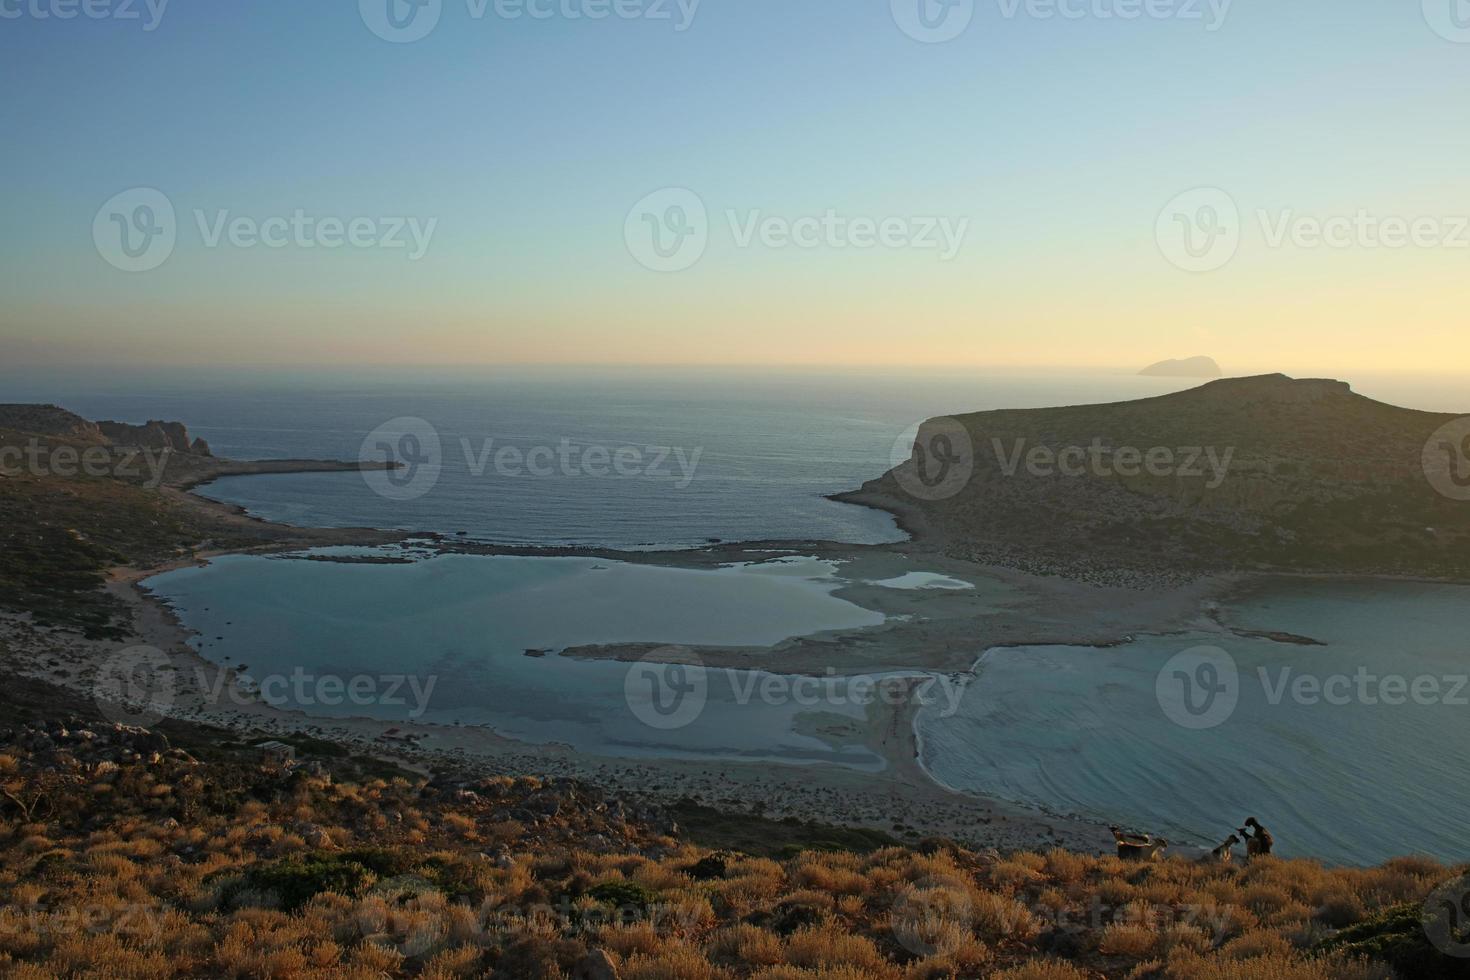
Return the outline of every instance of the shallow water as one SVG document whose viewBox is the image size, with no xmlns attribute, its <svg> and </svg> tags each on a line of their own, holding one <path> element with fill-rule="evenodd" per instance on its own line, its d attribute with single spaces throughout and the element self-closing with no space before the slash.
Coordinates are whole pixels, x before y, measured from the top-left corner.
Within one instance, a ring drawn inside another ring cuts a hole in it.
<svg viewBox="0 0 1470 980">
<path fill-rule="evenodd" d="M 1059 646 L 997 649 L 987 652 L 954 718 L 920 717 L 924 764 L 946 784 L 1065 812 L 1090 814 L 1163 835 L 1176 843 L 1217 844 L 1252 814 L 1274 832 L 1280 853 L 1364 865 L 1414 851 L 1453 861 L 1466 859 L 1470 789 L 1463 762 L 1470 731 L 1470 688 L 1462 685 L 1470 663 L 1464 631 L 1470 588 L 1397 583 L 1307 584 L 1282 582 L 1227 605 L 1226 620 L 1242 628 L 1288 632 L 1321 640 L 1327 646 L 1301 646 L 1215 634 L 1144 636 L 1112 650 Z M 1224 649 L 1238 666 L 1239 704 L 1216 727 L 1191 729 L 1170 721 L 1158 696 L 1159 673 L 1174 656 L 1202 643 Z M 1323 691 L 1296 687 L 1302 678 L 1349 677 Z M 1401 699 L 1392 677 L 1403 676 L 1407 695 Z M 1413 698 L 1413 682 L 1420 681 L 1424 704 Z M 1365 671 L 1364 698 L 1355 677 Z"/>
<path fill-rule="evenodd" d="M 538 743 L 556 742 L 609 754 L 831 762 L 871 769 L 883 767 L 878 755 L 857 744 L 839 744 L 798 732 L 800 718 L 813 710 L 792 697 L 753 694 L 766 676 L 752 671 L 703 671 L 702 707 L 686 726 L 660 729 L 665 720 L 649 710 L 650 697 L 664 693 L 664 667 L 650 676 L 640 665 L 565 659 L 554 652 L 583 644 L 628 642 L 769 646 L 791 636 L 879 624 L 884 617 L 830 595 L 840 585 L 831 563 L 795 558 L 709 570 L 688 570 L 591 559 L 448 555 L 406 564 L 368 564 L 237 556 L 151 578 L 146 587 L 173 605 L 183 622 L 200 634 L 199 649 L 211 661 L 246 668 L 273 704 L 319 716 L 357 716 L 487 725 L 508 736 Z M 322 692 L 321 678 L 377 681 L 365 699 Z M 856 720 L 864 711 L 839 700 L 821 709 Z M 314 555 L 362 556 L 369 549 L 328 549 Z M 411 676 L 388 697 L 389 679 Z M 670 690 L 684 675 L 669 675 Z"/>
</svg>

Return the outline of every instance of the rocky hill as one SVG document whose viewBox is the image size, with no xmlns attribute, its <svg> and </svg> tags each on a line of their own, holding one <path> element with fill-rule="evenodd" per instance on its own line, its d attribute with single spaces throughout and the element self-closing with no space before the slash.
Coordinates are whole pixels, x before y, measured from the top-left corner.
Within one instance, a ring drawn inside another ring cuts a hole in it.
<svg viewBox="0 0 1470 980">
<path fill-rule="evenodd" d="M 154 420 L 138 425 L 112 421 L 92 422 L 56 405 L 24 404 L 0 404 L 0 429 L 25 434 L 53 437 L 90 445 L 167 449 L 179 453 L 206 456 L 211 455 L 208 443 L 201 439 L 191 439 L 183 423 Z"/>
<path fill-rule="evenodd" d="M 0 430 L 9 430 L 20 433 L 57 437 L 91 445 L 108 445 L 109 441 L 96 424 L 56 405 L 26 404 L 0 404 Z"/>
<path fill-rule="evenodd" d="M 912 459 L 842 499 L 892 510 L 915 532 L 967 557 L 1060 568 L 1277 569 L 1470 577 L 1470 501 L 1446 494 L 1455 447 L 1434 446 L 1438 433 L 1458 417 L 1395 407 L 1355 394 L 1345 382 L 1267 376 L 1217 381 L 1170 395 L 1115 404 L 986 412 L 928 421 L 921 429 Z"/>
</svg>

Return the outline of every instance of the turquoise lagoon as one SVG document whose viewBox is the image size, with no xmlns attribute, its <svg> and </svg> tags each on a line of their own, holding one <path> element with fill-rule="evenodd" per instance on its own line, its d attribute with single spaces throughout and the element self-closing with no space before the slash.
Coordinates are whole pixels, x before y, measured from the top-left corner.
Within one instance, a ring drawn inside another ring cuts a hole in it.
<svg viewBox="0 0 1470 980">
<path fill-rule="evenodd" d="M 561 743 L 605 754 L 836 763 L 869 769 L 882 769 L 881 757 L 859 745 L 835 745 L 797 731 L 801 714 L 814 710 L 792 699 L 751 696 L 761 672 L 709 670 L 705 708 L 689 725 L 665 731 L 642 722 L 625 693 L 630 664 L 565 658 L 557 650 L 598 643 L 770 646 L 792 636 L 877 625 L 884 617 L 831 595 L 841 584 L 831 563 L 792 557 L 701 571 L 582 558 L 445 555 L 396 564 L 364 563 L 363 558 L 401 553 L 327 548 L 309 554 L 349 561 L 304 560 L 302 556 L 229 556 L 152 578 L 145 584 L 197 633 L 200 653 L 216 663 L 239 667 L 252 679 L 278 678 L 261 692 L 273 704 L 324 717 L 353 715 L 490 726 L 506 736 L 535 743 Z M 393 678 L 412 677 L 384 700 L 315 697 L 315 678 Z M 820 710 L 862 719 L 860 706 L 823 704 Z M 278 679 L 304 675 L 306 686 Z"/>
<path fill-rule="evenodd" d="M 1470 696 L 1466 625 L 1470 620 L 1470 588 L 1395 582 L 1332 583 L 1274 582 L 1223 607 L 1224 620 L 1239 629 L 1291 633 L 1321 641 L 1325 646 L 1306 646 L 1211 633 L 1141 637 L 1109 649 L 1055 646 L 992 649 L 985 653 L 954 717 L 920 716 L 923 764 L 948 785 L 1061 812 L 1099 816 L 1186 843 L 1218 844 L 1248 816 L 1257 816 L 1275 835 L 1280 853 L 1364 865 L 1407 853 L 1425 853 L 1451 862 L 1470 859 Z M 1155 687 L 1160 671 L 1175 655 L 1202 644 L 1224 649 L 1238 667 L 1239 702 L 1215 728 L 1190 729 L 1174 724 L 1162 709 Z"/>
</svg>

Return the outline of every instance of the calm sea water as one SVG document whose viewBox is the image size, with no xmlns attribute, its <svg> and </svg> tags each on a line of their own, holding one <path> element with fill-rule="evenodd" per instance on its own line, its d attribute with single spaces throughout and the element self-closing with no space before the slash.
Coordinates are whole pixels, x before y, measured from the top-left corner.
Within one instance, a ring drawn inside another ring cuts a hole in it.
<svg viewBox="0 0 1470 980">
<path fill-rule="evenodd" d="M 225 373 L 48 377 L 10 371 L 0 372 L 0 400 L 56 401 L 88 417 L 140 422 L 153 418 L 180 419 L 222 455 L 248 459 L 316 457 L 357 459 L 367 436 L 383 424 L 406 417 L 426 421 L 440 440 L 442 469 L 431 491 L 411 501 L 381 497 L 357 474 L 313 474 L 227 479 L 203 491 L 265 518 L 304 525 L 389 527 L 455 533 L 506 544 L 573 544 L 628 548 L 697 546 L 710 540 L 809 539 L 875 544 L 902 538 L 888 515 L 823 499 L 879 475 L 906 454 L 912 431 L 924 418 L 979 410 L 1093 403 L 1151 396 L 1194 386 L 1194 380 L 1141 378 L 1122 374 L 849 371 L 839 372 L 676 370 L 575 371 L 521 369 L 334 373 Z M 1420 409 L 1468 409 L 1464 379 L 1353 379 L 1363 393 Z M 533 451 L 560 453 L 565 443 L 573 465 L 528 458 Z M 497 466 L 495 453 L 510 446 L 521 457 L 521 466 Z M 611 467 L 620 450 L 625 462 L 637 458 L 636 475 L 617 475 Z"/>
<path fill-rule="evenodd" d="M 584 644 L 617 642 L 768 646 L 793 635 L 882 624 L 884 617 L 830 595 L 837 583 L 831 563 L 790 558 L 712 570 L 688 570 L 574 558 L 529 558 L 449 555 L 407 564 L 348 564 L 236 555 L 151 578 L 146 587 L 175 607 L 184 623 L 197 632 L 200 653 L 219 664 L 244 667 L 268 702 L 315 716 L 368 716 L 392 720 L 489 725 L 502 734 L 537 743 L 555 742 L 605 754 L 827 762 L 867 769 L 882 769 L 882 759 L 861 745 L 832 743 L 802 729 L 798 717 L 812 710 L 809 697 L 783 696 L 785 688 L 768 698 L 760 672 L 693 669 L 666 676 L 664 664 L 643 668 L 617 662 L 566 660 L 557 651 Z M 864 714 L 858 706 L 832 702 L 822 709 L 859 728 Z M 360 679 L 367 696 L 354 698 L 318 682 Z M 700 687 L 686 696 L 675 689 L 697 670 Z M 666 716 L 650 708 L 655 696 L 671 711 Z M 400 674 L 415 678 L 386 693 Z"/>
<path fill-rule="evenodd" d="M 102 378 L 92 385 L 15 380 L 6 386 L 6 397 L 52 399 L 88 417 L 138 422 L 157 417 L 184 421 L 220 455 L 249 459 L 309 457 L 357 459 L 367 436 L 383 424 L 406 417 L 427 421 L 441 443 L 441 470 L 432 490 L 410 501 L 381 497 L 357 474 L 308 474 L 226 479 L 202 491 L 270 520 L 313 526 L 372 526 L 455 533 L 504 544 L 589 545 L 619 548 L 686 547 L 722 540 L 799 539 L 875 544 L 903 538 L 888 515 L 823 499 L 825 495 L 857 487 L 895 464 L 894 447 L 924 418 L 979 409 L 1115 400 L 1163 393 L 1192 385 L 1186 381 L 1098 375 L 1012 376 L 877 373 L 579 372 L 523 371 L 416 379 L 336 375 L 240 380 L 222 376 L 203 387 Z M 521 464 L 498 466 L 495 455 L 510 446 Z M 620 453 L 631 476 L 613 473 L 612 460 Z M 560 457 L 564 441 L 572 454 L 567 467 Z"/>
<path fill-rule="evenodd" d="M 1066 812 L 1100 816 L 1184 842 L 1215 845 L 1252 814 L 1272 830 L 1282 854 L 1365 864 L 1416 851 L 1454 862 L 1467 859 L 1466 814 L 1470 812 L 1470 781 L 1465 778 L 1464 749 L 1470 736 L 1470 657 L 1464 627 L 1470 604 L 1470 588 L 1382 582 L 1354 584 L 1277 584 L 1228 608 L 1229 620 L 1249 629 L 1282 630 L 1322 640 L 1326 646 L 1308 647 L 1214 635 L 1146 636 L 1119 648 L 1035 647 L 988 651 L 954 718 L 922 717 L 924 764 L 948 785 Z M 1155 683 L 1172 657 L 1201 643 L 1225 649 L 1239 667 L 1239 702 L 1216 727 L 1191 729 L 1174 724 L 1161 707 Z M 1316 693 L 1308 680 L 1299 697 L 1295 687 L 1304 676 L 1330 686 Z M 1421 704 L 1411 694 L 1419 681 Z"/>
</svg>

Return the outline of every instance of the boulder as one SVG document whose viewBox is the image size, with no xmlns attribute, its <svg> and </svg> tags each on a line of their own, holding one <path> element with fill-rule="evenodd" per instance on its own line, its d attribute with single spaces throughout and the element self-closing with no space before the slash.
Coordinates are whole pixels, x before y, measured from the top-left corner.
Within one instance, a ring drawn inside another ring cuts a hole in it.
<svg viewBox="0 0 1470 980">
<path fill-rule="evenodd" d="M 572 972 L 572 980 L 619 980 L 619 974 L 608 953 L 601 949 L 593 949 L 574 965 Z"/>
</svg>

